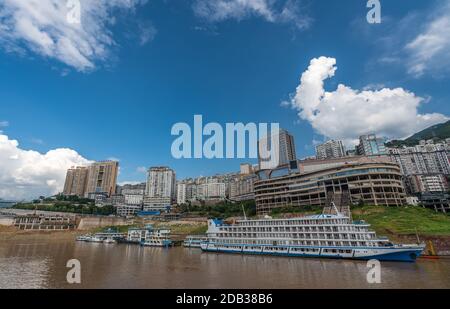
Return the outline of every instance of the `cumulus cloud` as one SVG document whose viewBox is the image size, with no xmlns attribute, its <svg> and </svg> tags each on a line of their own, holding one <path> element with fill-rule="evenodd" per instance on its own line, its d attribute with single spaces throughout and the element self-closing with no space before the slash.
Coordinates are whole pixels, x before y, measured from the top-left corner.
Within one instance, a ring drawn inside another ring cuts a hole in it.
<svg viewBox="0 0 450 309">
<path fill-rule="evenodd" d="M 67 148 L 63 148 L 51 150 L 44 154 L 31 150 L 20 149 L 18 141 L 10 139 L 7 135 L 0 134 L 0 198 L 17 200 L 33 198 L 41 195 L 48 196 L 62 191 L 64 184 L 67 169 L 73 166 L 90 164 L 88 163 L 92 162 L 84 158 L 75 151 Z"/>
<path fill-rule="evenodd" d="M 234 19 L 241 20 L 253 16 L 263 17 L 266 21 L 274 23 L 285 23 L 294 25 L 297 29 L 306 29 L 310 24 L 312 19 L 301 12 L 300 1 L 292 0 L 282 1 L 284 0 L 196 0 L 193 5 L 194 13 L 198 16 L 203 18 L 211 22 L 220 22 L 229 19 Z"/>
<path fill-rule="evenodd" d="M 428 72 L 441 71 L 442 69 L 449 70 L 450 68 L 450 3 L 447 2 L 435 12 L 431 15 L 434 15 L 425 24 L 420 32 L 410 41 L 406 44 L 405 49 L 408 54 L 408 72 L 416 76 L 420 76 Z"/>
<path fill-rule="evenodd" d="M 110 57 L 110 49 L 116 45 L 111 28 L 115 22 L 114 14 L 117 10 L 132 11 L 139 4 L 146 0 L 30 0 L 23 1 L 11 0 L 2 0 L 0 4 L 0 43 L 5 51 L 25 54 L 28 49 L 43 57 L 50 59 L 55 59 L 79 71 L 88 71 L 95 68 L 97 62 L 104 61 Z M 68 14 L 79 7 L 80 11 L 80 23 L 75 22 L 77 13 L 73 19 L 67 18 Z"/>
<path fill-rule="evenodd" d="M 337 69 L 336 64 L 336 59 L 327 57 L 313 58 L 308 68 L 301 76 L 300 84 L 291 99 L 291 106 L 298 111 L 300 119 L 308 121 L 317 132 L 329 138 L 342 139 L 349 145 L 354 144 L 356 138 L 360 135 L 374 133 L 389 138 L 403 138 L 434 124 L 444 122 L 450 118 L 438 113 L 420 114 L 418 110 L 424 99 L 402 88 L 389 89 L 391 88 L 356 90 L 340 83 L 336 90 L 329 92 L 324 90 L 324 81 L 334 76 Z"/>
</svg>

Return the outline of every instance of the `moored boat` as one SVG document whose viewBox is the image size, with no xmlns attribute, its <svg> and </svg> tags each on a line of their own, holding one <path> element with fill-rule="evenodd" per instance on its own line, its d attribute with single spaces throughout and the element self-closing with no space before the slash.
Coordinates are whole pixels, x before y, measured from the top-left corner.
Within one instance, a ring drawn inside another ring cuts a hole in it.
<svg viewBox="0 0 450 309">
<path fill-rule="evenodd" d="M 205 235 L 188 235 L 183 242 L 183 246 L 189 248 L 201 248 L 201 243 L 207 241 L 207 236 Z"/>
<path fill-rule="evenodd" d="M 138 243 L 142 246 L 165 247 L 169 247 L 173 245 L 171 238 L 171 231 L 168 229 L 154 229 L 152 225 L 148 225 L 144 228 L 129 228 L 128 233 L 126 240 L 129 243 Z"/>
<path fill-rule="evenodd" d="M 365 260 L 376 259 L 384 261 L 402 261 L 413 262 L 420 256 L 425 247 L 425 244 L 393 244 L 386 238 L 378 237 L 374 231 L 369 230 L 370 225 L 362 221 L 354 222 L 348 217 L 336 211 L 336 214 L 326 214 L 284 219 L 275 219 L 268 217 L 264 219 L 250 220 L 238 220 L 232 224 L 226 224 L 220 220 L 208 220 L 207 240 L 201 243 L 202 251 L 213 252 L 288 256 L 295 257 L 311 257 L 345 259 L 356 259 Z"/>
</svg>

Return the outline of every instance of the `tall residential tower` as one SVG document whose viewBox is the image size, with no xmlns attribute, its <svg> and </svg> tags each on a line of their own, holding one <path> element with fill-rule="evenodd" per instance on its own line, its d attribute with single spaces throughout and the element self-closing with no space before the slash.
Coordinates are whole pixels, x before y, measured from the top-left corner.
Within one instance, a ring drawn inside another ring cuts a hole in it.
<svg viewBox="0 0 450 309">
<path fill-rule="evenodd" d="M 170 208 L 171 204 L 175 202 L 176 192 L 176 176 L 174 171 L 168 167 L 151 167 L 148 171 L 148 175 L 145 192 L 144 203 L 144 210 L 148 211 L 152 210 L 163 211 L 169 210 L 167 209 Z"/>
<path fill-rule="evenodd" d="M 88 168 L 88 174 L 87 185 L 86 189 L 85 196 L 95 193 L 105 193 L 109 196 L 115 194 L 119 163 L 116 161 L 103 161 L 99 162 L 92 163 Z"/>
<path fill-rule="evenodd" d="M 292 161 L 296 160 L 296 154 L 295 147 L 294 138 L 287 130 L 281 129 L 276 132 L 266 137 L 259 140 L 258 145 L 258 151 L 259 169 L 272 169 L 282 165 L 288 164 L 291 160 Z M 271 154 L 269 156 L 264 154 Z"/>
</svg>

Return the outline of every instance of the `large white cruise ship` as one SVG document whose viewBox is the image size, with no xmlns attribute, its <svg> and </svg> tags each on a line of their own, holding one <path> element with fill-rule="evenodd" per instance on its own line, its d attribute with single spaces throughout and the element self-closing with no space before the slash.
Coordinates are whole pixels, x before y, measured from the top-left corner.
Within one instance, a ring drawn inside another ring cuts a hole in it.
<svg viewBox="0 0 450 309">
<path fill-rule="evenodd" d="M 350 259 L 359 259 L 363 260 L 376 259 L 386 261 L 405 261 L 414 262 L 421 254 L 426 245 L 393 245 L 387 238 L 377 237 L 375 232 L 369 230 L 370 225 L 362 221 L 354 222 L 347 216 L 338 212 L 334 214 L 325 214 L 283 219 L 273 219 L 269 217 L 255 220 L 238 220 L 231 224 L 225 224 L 222 220 L 208 220 L 207 240 L 201 243 L 202 251 L 231 253 L 273 255 L 300 257 L 339 258 Z"/>
</svg>

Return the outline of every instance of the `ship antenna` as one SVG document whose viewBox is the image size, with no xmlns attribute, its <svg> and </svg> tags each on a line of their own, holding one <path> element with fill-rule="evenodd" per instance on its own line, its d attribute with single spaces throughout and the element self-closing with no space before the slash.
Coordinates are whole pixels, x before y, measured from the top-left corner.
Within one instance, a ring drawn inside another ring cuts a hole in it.
<svg viewBox="0 0 450 309">
<path fill-rule="evenodd" d="M 245 205 L 241 204 L 244 215 L 244 219 L 247 220 L 247 217 L 245 211 L 244 206 Z"/>
</svg>

